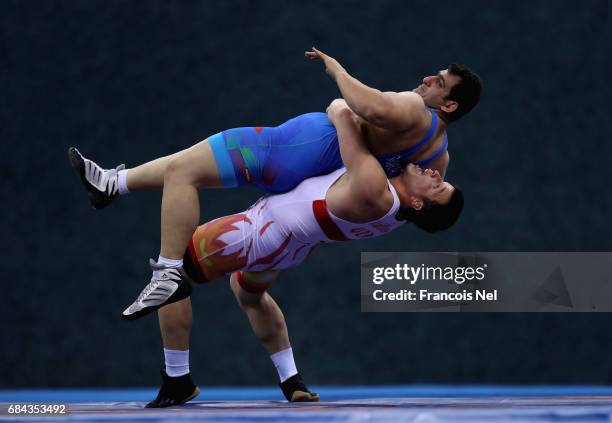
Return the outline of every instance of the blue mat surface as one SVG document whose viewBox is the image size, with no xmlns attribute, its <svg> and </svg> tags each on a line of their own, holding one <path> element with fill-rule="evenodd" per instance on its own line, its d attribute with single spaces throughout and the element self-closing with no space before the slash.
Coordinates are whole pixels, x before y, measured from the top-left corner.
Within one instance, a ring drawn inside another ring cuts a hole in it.
<svg viewBox="0 0 612 423">
<path fill-rule="evenodd" d="M 144 404 L 156 395 L 156 389 L 118 389 L 22 390 L 0 391 L 0 421 L 106 421 L 113 420 L 159 422 L 188 421 L 251 422 L 447 422 L 595 422 L 612 421 L 612 387 L 563 386 L 517 387 L 497 386 L 396 386 L 333 387 L 313 387 L 321 396 L 322 402 L 306 404 L 290 404 L 282 400 L 277 388 L 205 388 L 198 398 L 186 405 L 167 409 L 144 409 Z M 68 413 L 52 417 L 28 414 L 8 414 L 8 406 L 25 403 L 66 403 Z"/>
</svg>

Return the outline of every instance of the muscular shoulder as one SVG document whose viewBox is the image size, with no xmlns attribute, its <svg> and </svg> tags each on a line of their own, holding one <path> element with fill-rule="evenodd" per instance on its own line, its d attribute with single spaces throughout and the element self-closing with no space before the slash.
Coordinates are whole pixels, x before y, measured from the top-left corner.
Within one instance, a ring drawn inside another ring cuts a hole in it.
<svg viewBox="0 0 612 423">
<path fill-rule="evenodd" d="M 384 105 L 380 110 L 375 122 L 374 123 L 381 127 L 398 130 L 407 130 L 412 128 L 416 125 L 419 125 L 428 119 L 427 108 L 421 96 L 413 92 L 385 92 L 384 95 L 385 100 Z"/>
<path fill-rule="evenodd" d="M 414 92 L 410 91 L 406 91 L 402 92 L 389 92 L 384 94 L 386 95 L 388 94 L 396 97 L 398 101 L 404 102 L 404 105 L 409 106 L 417 110 L 424 111 L 426 107 L 424 101 L 421 96 Z"/>
<path fill-rule="evenodd" d="M 386 214 L 393 203 L 393 196 L 388 188 L 387 178 L 377 173 L 370 173 L 370 176 L 367 171 L 356 174 L 345 174 L 341 180 L 329 189 L 327 196 L 327 200 L 328 206 L 331 212 L 338 217 L 355 223 L 364 222 L 380 218 Z"/>
</svg>

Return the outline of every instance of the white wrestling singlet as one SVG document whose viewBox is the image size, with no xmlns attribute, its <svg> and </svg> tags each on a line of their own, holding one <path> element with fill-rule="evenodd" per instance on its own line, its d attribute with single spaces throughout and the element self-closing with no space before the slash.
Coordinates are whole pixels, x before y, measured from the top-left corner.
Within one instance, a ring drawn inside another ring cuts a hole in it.
<svg viewBox="0 0 612 423">
<path fill-rule="evenodd" d="M 245 212 L 216 219 L 198 227 L 190 243 L 186 258 L 192 265 L 186 265 L 187 270 L 197 281 L 211 281 L 219 277 L 236 271 L 247 272 L 264 272 L 294 267 L 303 261 L 318 244 L 339 241 L 370 238 L 385 234 L 403 225 L 405 221 L 396 220 L 395 216 L 401 204 L 396 192 L 392 185 L 388 183 L 389 189 L 393 196 L 393 205 L 384 216 L 374 221 L 363 223 L 352 223 L 334 216 L 327 208 L 325 198 L 327 191 L 338 178 L 345 173 L 346 169 L 342 168 L 327 175 L 307 179 L 287 193 L 263 197 Z"/>
</svg>

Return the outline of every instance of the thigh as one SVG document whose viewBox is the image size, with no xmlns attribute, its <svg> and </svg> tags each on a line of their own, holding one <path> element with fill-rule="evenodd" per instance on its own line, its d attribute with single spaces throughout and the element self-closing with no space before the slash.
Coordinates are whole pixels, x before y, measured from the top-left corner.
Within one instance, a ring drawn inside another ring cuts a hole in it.
<svg viewBox="0 0 612 423">
<path fill-rule="evenodd" d="M 271 298 L 266 290 L 277 277 L 280 271 L 250 272 L 239 272 L 232 273 L 230 281 L 231 288 L 237 300 L 242 308 L 250 306 L 259 305 L 264 298 Z"/>
<path fill-rule="evenodd" d="M 174 172 L 177 172 L 200 188 L 217 188 L 222 187 L 222 182 L 218 164 L 212 150 L 209 140 L 206 139 L 186 149 L 172 155 L 170 162 Z"/>
<path fill-rule="evenodd" d="M 242 235 L 249 230 L 243 231 L 243 226 L 252 224 L 245 213 L 240 213 L 219 218 L 206 223 L 197 228 L 190 241 L 184 257 L 184 268 L 187 273 L 194 281 L 199 283 L 210 282 L 244 268 L 247 263 L 248 253 L 251 247 L 251 242 Z"/>
<path fill-rule="evenodd" d="M 235 128 L 224 131 L 209 138 L 210 144 L 220 173 L 223 186 L 228 187 L 243 185 L 254 185 L 266 192 L 276 193 L 288 191 L 307 178 L 328 173 L 342 166 L 335 129 L 324 113 L 309 113 L 292 119 L 277 127 L 253 127 Z"/>
<path fill-rule="evenodd" d="M 335 129 L 324 113 L 308 113 L 297 117 L 276 128 L 276 134 L 271 145 L 268 157 L 262 169 L 262 188 L 273 193 L 285 192 L 293 188 L 305 179 L 329 173 L 341 167 L 342 163 Z"/>
<path fill-rule="evenodd" d="M 245 185 L 252 185 L 259 186 L 261 179 L 261 170 L 267 159 L 270 149 L 272 128 L 256 127 L 243 127 L 229 129 L 214 135 L 208 139 L 214 159 L 217 164 L 222 186 L 227 188 Z"/>
<path fill-rule="evenodd" d="M 243 290 L 251 294 L 260 294 L 265 292 L 278 277 L 280 270 L 270 270 L 266 271 L 257 272 L 249 271 L 239 271 L 234 273 L 233 276 Z"/>
</svg>

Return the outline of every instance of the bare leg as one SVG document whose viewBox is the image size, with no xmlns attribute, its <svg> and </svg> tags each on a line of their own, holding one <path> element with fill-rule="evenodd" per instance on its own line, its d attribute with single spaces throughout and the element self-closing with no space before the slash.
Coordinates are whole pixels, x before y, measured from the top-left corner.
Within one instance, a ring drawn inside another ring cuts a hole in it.
<svg viewBox="0 0 612 423">
<path fill-rule="evenodd" d="M 267 292 L 260 294 L 255 294 L 247 292 L 241 287 L 236 279 L 235 275 L 232 275 L 230 282 L 231 287 L 241 308 L 246 314 L 254 332 L 269 354 L 275 353 L 290 347 L 288 332 L 284 316 L 278 305 Z"/>
<path fill-rule="evenodd" d="M 177 350 L 184 351 L 189 349 L 189 342 L 190 332 L 192 325 L 192 309 L 189 297 L 178 302 L 167 305 L 158 310 L 158 317 L 164 348 L 171 350 Z"/>
<path fill-rule="evenodd" d="M 127 186 L 130 192 L 149 191 L 161 191 L 163 187 L 164 178 L 167 166 L 171 159 L 175 157 L 178 153 L 159 158 L 130 169 L 127 175 Z"/>
<path fill-rule="evenodd" d="M 160 255 L 170 259 L 181 259 L 191 237 L 195 231 L 199 220 L 199 204 L 198 189 L 206 187 L 211 188 L 222 186 L 220 175 L 210 146 L 207 141 L 203 141 L 188 149 L 180 152 L 172 156 L 165 165 L 161 219 L 161 240 Z M 150 168 L 164 168 L 163 160 Z"/>
<path fill-rule="evenodd" d="M 234 276 L 231 277 L 231 287 L 241 308 L 245 311 L 255 334 L 270 354 L 283 350 L 290 347 L 288 332 L 284 317 L 279 307 L 268 293 L 258 294 L 249 293 L 241 288 Z M 187 350 L 189 346 L 190 331 L 192 326 L 192 307 L 189 297 L 178 302 L 167 305 L 158 310 L 158 317 L 164 348 L 176 350 Z"/>
<path fill-rule="evenodd" d="M 193 383 L 189 370 L 188 356 L 190 332 L 192 324 L 192 311 L 190 299 L 186 298 L 181 301 L 164 306 L 158 310 L 159 323 L 164 346 L 165 365 L 162 371 L 162 385 L 156 398 L 147 404 L 146 408 L 162 408 L 182 404 L 196 397 L 200 392 L 199 388 Z"/>
<path fill-rule="evenodd" d="M 173 154 L 156 159 L 130 169 L 127 175 L 127 185 L 130 192 L 149 191 L 161 191 L 163 188 L 166 171 L 170 162 L 182 155 L 190 153 L 189 151 L 203 144 L 208 144 L 208 140 L 204 140 L 192 147 Z M 201 158 L 200 165 L 203 170 L 210 173 L 205 177 L 211 181 L 216 181 L 220 179 L 213 154 L 211 154 Z"/>
<path fill-rule="evenodd" d="M 260 294 L 249 293 L 242 288 L 233 274 L 230 280 L 231 287 L 242 310 L 246 313 L 254 333 L 268 352 L 277 370 L 281 382 L 280 387 L 289 402 L 316 402 L 320 399 L 318 394 L 310 392 L 304 383 L 295 366 L 284 315 L 277 304 L 267 292 Z M 279 358 L 278 353 L 285 356 Z"/>
</svg>

